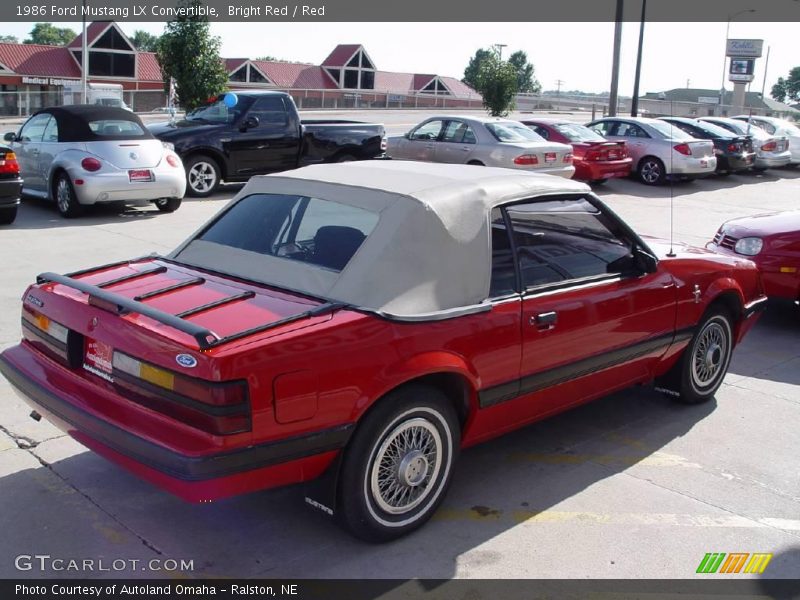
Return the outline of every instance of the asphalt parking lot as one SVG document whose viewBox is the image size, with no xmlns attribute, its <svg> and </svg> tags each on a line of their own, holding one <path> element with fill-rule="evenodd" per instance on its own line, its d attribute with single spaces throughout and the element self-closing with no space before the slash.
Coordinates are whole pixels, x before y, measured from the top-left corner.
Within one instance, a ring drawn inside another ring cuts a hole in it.
<svg viewBox="0 0 800 600">
<path fill-rule="evenodd" d="M 0 578 L 59 576 L 337 578 L 691 578 L 706 552 L 773 553 L 764 577 L 800 579 L 800 311 L 790 303 L 773 303 L 735 354 L 730 371 L 714 402 L 686 408 L 648 388 L 630 389 L 464 452 L 449 494 L 435 518 L 420 531 L 392 544 L 374 546 L 355 541 L 321 514 L 305 507 L 301 487 L 257 493 L 213 504 L 189 505 L 153 488 L 88 451 L 44 421 L 35 422 L 4 380 L 0 382 Z M 40 271 L 63 272 L 149 253 L 169 251 L 226 203 L 241 186 L 228 186 L 208 200 L 187 199 L 175 214 L 161 214 L 154 208 L 105 207 L 68 222 L 46 203 L 26 199 L 15 224 L 0 230 L 3 275 L 0 290 L 0 349 L 18 342 L 20 295 Z M 641 233 L 667 237 L 670 230 L 670 203 L 674 204 L 675 241 L 704 245 L 726 218 L 799 207 L 800 169 L 713 178 L 674 185 L 672 201 L 669 187 L 649 188 L 630 180 L 617 180 L 596 188 L 599 195 Z M 14 566 L 18 555 L 45 555 L 67 559 L 141 560 L 191 559 L 194 568 L 153 573 L 129 562 L 122 571 L 20 571 Z M 386 125 L 390 133 L 403 132 L 423 116 L 402 114 Z"/>
</svg>

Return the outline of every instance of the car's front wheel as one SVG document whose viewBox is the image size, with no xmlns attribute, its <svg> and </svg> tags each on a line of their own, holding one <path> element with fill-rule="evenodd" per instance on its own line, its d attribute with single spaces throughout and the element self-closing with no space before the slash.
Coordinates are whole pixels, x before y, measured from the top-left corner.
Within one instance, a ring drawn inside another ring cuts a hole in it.
<svg viewBox="0 0 800 600">
<path fill-rule="evenodd" d="M 197 155 L 190 158 L 185 164 L 187 184 L 187 191 L 188 195 L 196 197 L 206 197 L 212 194 L 217 188 L 221 180 L 221 172 L 218 163 L 213 159 L 205 155 Z"/>
<path fill-rule="evenodd" d="M 655 157 L 649 156 L 642 159 L 639 164 L 637 172 L 640 180 L 647 185 L 661 185 L 666 179 L 666 170 L 663 162 Z"/>
<path fill-rule="evenodd" d="M 426 386 L 410 385 L 387 396 L 368 414 L 358 428 L 345 453 L 337 489 L 337 510 L 342 524 L 355 536 L 368 541 L 377 542 L 395 539 L 419 527 L 429 519 L 442 500 L 451 479 L 460 444 L 460 426 L 452 405 L 440 391 Z"/>
<path fill-rule="evenodd" d="M 0 225 L 7 225 L 13 223 L 17 215 L 18 208 L 16 205 L 9 207 L 0 208 Z"/>
<path fill-rule="evenodd" d="M 155 206 L 157 207 L 159 211 L 166 213 L 171 213 L 177 210 L 181 206 L 182 200 L 181 198 L 162 198 L 154 201 Z"/>
<path fill-rule="evenodd" d="M 733 349 L 733 337 L 731 319 L 728 312 L 721 308 L 716 308 L 709 311 L 701 323 L 677 366 L 679 370 L 676 374 L 679 382 L 679 401 L 689 404 L 698 404 L 711 399 L 719 388 L 727 372 Z"/>
<path fill-rule="evenodd" d="M 79 203 L 72 183 L 68 174 L 62 171 L 56 176 L 54 187 L 54 193 L 58 210 L 63 217 L 68 218 L 72 218 L 80 216 L 84 211 L 84 206 Z"/>
</svg>

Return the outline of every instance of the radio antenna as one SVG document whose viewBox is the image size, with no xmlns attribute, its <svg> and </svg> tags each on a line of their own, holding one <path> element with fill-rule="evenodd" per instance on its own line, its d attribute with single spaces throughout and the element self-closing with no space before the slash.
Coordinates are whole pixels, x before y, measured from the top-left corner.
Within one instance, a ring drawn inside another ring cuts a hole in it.
<svg viewBox="0 0 800 600">
<path fill-rule="evenodd" d="M 669 251 L 667 254 L 668 257 L 675 257 L 676 255 L 673 248 L 674 232 L 674 181 L 673 158 L 674 150 L 670 142 L 670 173 L 669 180 L 670 202 L 670 244 Z M 674 118 L 673 100 L 670 100 L 670 116 Z M 670 122 L 671 133 L 671 137 L 675 137 L 673 135 L 675 126 L 674 123 Z"/>
</svg>

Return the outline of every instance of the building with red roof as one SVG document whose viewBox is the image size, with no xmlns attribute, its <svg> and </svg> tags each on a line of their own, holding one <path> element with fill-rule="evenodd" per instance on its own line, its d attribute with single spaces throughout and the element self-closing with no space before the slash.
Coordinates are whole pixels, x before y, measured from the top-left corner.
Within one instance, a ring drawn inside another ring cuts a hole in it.
<svg viewBox="0 0 800 600">
<path fill-rule="evenodd" d="M 291 62 L 236 58 L 223 58 L 231 89 L 261 88 L 285 90 L 291 93 L 300 108 L 420 106 L 480 106 L 481 98 L 475 91 L 456 78 L 438 75 L 379 71 L 363 46 L 358 44 L 340 44 L 318 65 Z M 80 84 L 81 78 L 82 33 L 65 46 L 0 43 L 0 114 L 25 115 L 45 106 L 61 104 L 67 97 L 66 90 Z M 87 26 L 87 41 L 89 57 L 88 81 L 95 83 L 113 83 L 122 85 L 126 103 L 139 112 L 165 105 L 164 82 L 155 53 L 137 51 L 130 40 L 114 21 L 96 21 Z"/>
</svg>

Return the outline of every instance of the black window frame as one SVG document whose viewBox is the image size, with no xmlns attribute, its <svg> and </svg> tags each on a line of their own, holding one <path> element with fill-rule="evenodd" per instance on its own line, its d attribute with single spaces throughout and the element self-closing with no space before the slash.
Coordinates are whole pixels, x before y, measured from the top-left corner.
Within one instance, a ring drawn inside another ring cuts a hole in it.
<svg viewBox="0 0 800 600">
<path fill-rule="evenodd" d="M 560 194 L 546 195 L 509 202 L 495 207 L 489 211 L 489 243 L 492 244 L 492 210 L 497 207 L 501 210 L 513 258 L 515 273 L 515 292 L 495 296 L 489 295 L 489 301 L 499 301 L 519 296 L 524 299 L 546 293 L 576 288 L 587 284 L 618 280 L 624 278 L 632 278 L 642 276 L 622 273 L 606 273 L 570 279 L 527 287 L 523 286 L 522 274 L 517 246 L 513 233 L 513 225 L 507 208 L 523 204 L 564 200 L 584 200 L 590 204 L 616 226 L 619 232 L 631 246 L 631 252 L 639 250 L 648 254 L 658 263 L 658 257 L 634 230 L 612 210 L 591 193 L 578 193 L 576 194 Z M 490 282 L 493 269 L 493 263 L 490 267 Z"/>
</svg>

